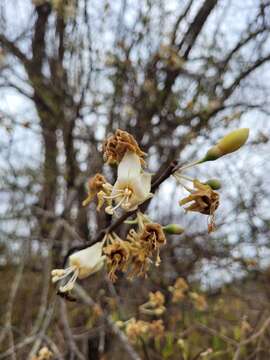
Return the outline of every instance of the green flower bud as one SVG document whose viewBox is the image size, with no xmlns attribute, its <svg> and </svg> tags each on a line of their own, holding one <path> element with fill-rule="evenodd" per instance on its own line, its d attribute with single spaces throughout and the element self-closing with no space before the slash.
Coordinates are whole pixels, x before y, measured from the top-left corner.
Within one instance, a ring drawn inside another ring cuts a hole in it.
<svg viewBox="0 0 270 360">
<path fill-rule="evenodd" d="M 218 141 L 216 145 L 209 149 L 205 156 L 201 161 L 201 162 L 212 161 L 217 159 L 223 156 L 233 152 L 237 150 L 244 145 L 248 138 L 249 134 L 249 129 L 247 128 L 241 128 L 243 129 L 238 129 L 231 132 Z"/>
<path fill-rule="evenodd" d="M 210 179 L 206 182 L 205 183 L 205 184 L 210 186 L 213 190 L 217 190 L 221 188 L 221 182 L 217 179 Z"/>
<path fill-rule="evenodd" d="M 169 224 L 163 227 L 164 232 L 166 232 L 168 234 L 181 234 L 185 231 L 184 228 L 183 228 L 177 224 Z"/>
</svg>

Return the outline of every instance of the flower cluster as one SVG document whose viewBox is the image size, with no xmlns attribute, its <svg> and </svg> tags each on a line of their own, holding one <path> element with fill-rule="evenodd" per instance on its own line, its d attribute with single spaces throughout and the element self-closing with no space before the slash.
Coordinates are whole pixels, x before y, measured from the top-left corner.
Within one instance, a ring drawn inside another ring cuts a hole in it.
<svg viewBox="0 0 270 360">
<path fill-rule="evenodd" d="M 103 175 L 98 173 L 88 180 L 88 195 L 82 206 L 86 206 L 96 198 L 98 212 L 104 207 L 104 211 L 111 216 L 115 216 L 119 210 L 126 214 L 123 221 L 135 213 L 134 219 L 125 223 L 131 226 L 126 235 L 121 237 L 109 228 L 105 230 L 103 240 L 70 255 L 68 259 L 69 265 L 64 269 L 54 269 L 51 273 L 53 282 L 60 282 L 59 291 L 63 293 L 70 292 L 73 288 L 77 279 L 83 279 L 99 271 L 106 264 L 109 279 L 113 282 L 117 280 L 118 272 L 125 273 L 129 279 L 138 276 L 146 276 L 149 267 L 154 262 L 157 267 L 160 263 L 160 250 L 167 242 L 165 234 L 183 234 L 184 229 L 177 224 L 170 224 L 163 226 L 151 220 L 150 217 L 140 211 L 139 206 L 154 195 L 151 192 L 151 181 L 152 175 L 144 171 L 146 153 L 142 151 L 133 136 L 125 131 L 118 129 L 115 133 L 109 136 L 104 143 L 103 148 L 104 161 L 111 165 L 117 165 L 117 177 L 114 184 L 109 183 Z M 205 162 L 215 160 L 238 149 L 246 142 L 248 135 L 248 129 L 239 129 L 227 135 L 211 148 L 202 159 L 186 165 L 173 167 L 168 176 L 173 175 L 179 185 L 189 192 L 188 196 L 179 201 L 179 205 L 186 205 L 185 210 L 197 212 L 209 216 L 208 231 L 212 232 L 215 228 L 214 220 L 216 211 L 219 205 L 219 194 L 215 191 L 220 188 L 219 180 L 213 179 L 203 183 L 197 179 L 193 179 L 185 175 L 185 171 L 194 166 Z M 159 292 L 149 294 L 149 301 L 142 305 L 140 310 L 146 314 L 160 315 L 165 311 L 163 295 Z M 177 302 L 183 298 L 188 290 L 188 286 L 183 279 L 178 279 L 174 286 L 169 289 L 173 294 L 173 302 Z M 190 297 L 198 308 L 205 308 L 205 303 L 203 297 L 195 293 L 190 293 Z M 142 325 L 135 323 L 138 327 L 144 329 Z M 191 183 L 192 187 L 186 184 Z"/>
<path fill-rule="evenodd" d="M 181 167 L 173 174 L 178 184 L 182 186 L 185 190 L 189 192 L 189 195 L 183 199 L 179 201 L 180 205 L 190 204 L 184 209 L 188 211 L 198 212 L 208 216 L 208 231 L 209 233 L 215 230 L 215 213 L 219 205 L 219 194 L 213 190 L 217 190 L 221 187 L 220 182 L 216 179 L 211 179 L 205 183 L 200 182 L 198 179 L 193 179 L 183 174 L 184 171 L 202 163 L 216 160 L 221 157 L 231 153 L 237 150 L 244 145 L 248 138 L 249 134 L 249 129 L 243 128 L 234 131 L 225 136 L 220 140 L 213 147 L 208 150 L 206 154 L 202 159 Z M 186 181 L 192 183 L 192 188 L 186 185 Z"/>
<path fill-rule="evenodd" d="M 149 322 L 141 320 L 137 320 L 134 318 L 132 318 L 127 322 L 125 330 L 128 338 L 130 342 L 135 343 L 136 343 L 138 339 L 141 339 L 148 340 L 152 338 L 156 339 L 160 339 L 164 336 L 165 330 L 162 320 L 155 320 L 151 322 Z"/>
<path fill-rule="evenodd" d="M 113 281 L 117 280 L 116 272 L 119 271 L 127 272 L 129 278 L 136 276 L 145 276 L 153 257 L 156 253 L 156 265 L 159 265 L 160 259 L 159 255 L 160 247 L 166 243 L 166 238 L 161 225 L 157 223 L 154 223 L 144 214 L 138 211 L 136 220 L 138 229 L 131 228 L 125 240 L 122 240 L 117 234 L 108 235 L 108 239 L 107 243 L 104 247 L 103 251 L 106 256 L 109 270 L 109 278 Z"/>
<path fill-rule="evenodd" d="M 117 208 L 121 208 L 125 211 L 134 211 L 139 205 L 152 196 L 151 191 L 151 174 L 145 172 L 142 167 L 145 163 L 144 158 L 145 154 L 140 148 L 133 136 L 126 132 L 119 129 L 105 141 L 103 147 L 104 158 L 107 163 L 112 165 L 114 164 L 118 165 L 116 182 L 113 185 L 107 182 L 104 176 L 97 174 L 88 181 L 88 197 L 83 203 L 84 206 L 88 205 L 97 195 L 98 203 L 97 209 L 100 210 L 106 203 L 105 212 L 113 216 Z"/>
<path fill-rule="evenodd" d="M 176 304 L 181 302 L 188 297 L 192 302 L 194 306 L 197 310 L 202 311 L 206 310 L 207 306 L 207 302 L 203 294 L 200 294 L 196 292 L 190 290 L 189 286 L 186 281 L 182 278 L 178 278 L 173 286 L 169 286 L 169 290 L 172 294 L 172 303 Z"/>
</svg>

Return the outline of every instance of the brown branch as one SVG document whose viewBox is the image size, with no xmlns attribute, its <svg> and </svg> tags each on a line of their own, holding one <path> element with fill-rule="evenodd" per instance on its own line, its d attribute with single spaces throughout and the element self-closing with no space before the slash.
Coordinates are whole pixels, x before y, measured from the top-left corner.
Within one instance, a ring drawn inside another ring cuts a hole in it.
<svg viewBox="0 0 270 360">
<path fill-rule="evenodd" d="M 12 55 L 18 58 L 25 66 L 26 67 L 30 66 L 30 61 L 26 56 L 15 44 L 15 43 L 7 39 L 5 35 L 1 34 L 0 35 L 0 43 L 4 49 L 9 51 Z"/>
<path fill-rule="evenodd" d="M 180 23 L 185 19 L 187 15 L 190 10 L 194 0 L 190 0 L 183 12 L 180 15 L 175 23 L 172 33 L 171 40 L 171 44 L 175 44 L 177 33 Z"/>
<path fill-rule="evenodd" d="M 184 60 L 188 58 L 190 52 L 195 44 L 197 38 L 210 14 L 217 4 L 218 0 L 205 0 L 205 1 L 199 10 L 188 30 L 185 35 L 178 48 L 181 49 L 185 44 L 186 48 L 183 56 Z"/>
<path fill-rule="evenodd" d="M 119 328 L 115 323 L 110 315 L 103 311 L 103 317 L 105 321 L 113 333 L 119 340 L 125 350 L 128 354 L 130 359 L 135 360 L 141 360 L 141 358 L 134 348 L 132 347 L 127 338 L 125 334 Z M 92 307 L 96 304 L 93 300 L 86 292 L 83 288 L 76 284 L 74 288 L 74 291 L 80 300 L 90 307 Z"/>
</svg>

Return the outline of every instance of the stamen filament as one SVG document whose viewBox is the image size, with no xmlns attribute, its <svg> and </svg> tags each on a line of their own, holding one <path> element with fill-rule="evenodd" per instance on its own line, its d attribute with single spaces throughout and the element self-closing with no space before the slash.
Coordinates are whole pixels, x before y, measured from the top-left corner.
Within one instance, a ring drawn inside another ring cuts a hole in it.
<svg viewBox="0 0 270 360">
<path fill-rule="evenodd" d="M 199 164 L 200 162 L 201 164 L 201 160 L 196 160 L 196 161 L 185 165 L 179 168 L 177 171 L 180 171 L 185 170 Z"/>
<path fill-rule="evenodd" d="M 119 194 L 111 195 L 104 195 L 103 198 L 108 199 L 114 199 L 118 197 L 121 197 L 122 195 L 122 193 L 117 193 Z M 121 190 L 122 192 L 124 191 L 122 190 Z"/>
<path fill-rule="evenodd" d="M 65 292 L 71 290 L 73 288 L 74 284 L 76 281 L 79 273 L 79 269 L 77 268 L 73 268 L 74 273 L 73 274 L 71 278 L 67 281 L 67 283 L 59 288 L 61 292 Z M 68 276 L 68 274 L 65 275 Z"/>
</svg>

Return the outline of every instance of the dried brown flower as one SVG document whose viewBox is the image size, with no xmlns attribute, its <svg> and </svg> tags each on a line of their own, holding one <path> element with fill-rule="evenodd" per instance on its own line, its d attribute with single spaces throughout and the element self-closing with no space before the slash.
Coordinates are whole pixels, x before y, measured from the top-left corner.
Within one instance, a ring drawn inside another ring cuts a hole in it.
<svg viewBox="0 0 270 360">
<path fill-rule="evenodd" d="M 196 293 L 197 292 L 192 292 L 191 291 L 190 296 L 193 301 L 194 305 L 197 310 L 202 311 L 206 310 L 207 306 L 207 302 L 205 297 L 204 296 L 204 295 Z"/>
<path fill-rule="evenodd" d="M 166 309 L 164 305 L 165 301 L 164 295 L 159 291 L 155 291 L 157 292 L 150 292 L 149 295 L 149 301 L 148 301 L 140 306 L 140 311 L 145 314 L 154 315 L 162 315 Z"/>
<path fill-rule="evenodd" d="M 164 305 L 165 300 L 164 295 L 159 291 L 155 291 L 157 292 L 150 292 L 149 295 L 149 304 L 150 302 L 153 307 L 159 307 Z"/>
<path fill-rule="evenodd" d="M 127 239 L 130 243 L 131 263 L 132 271 L 130 276 L 132 277 L 135 275 L 140 276 L 144 276 L 148 270 L 149 266 L 152 261 L 151 258 L 154 252 L 157 254 L 155 263 L 157 267 L 160 263 L 159 250 L 160 252 L 160 247 L 166 243 L 166 238 L 161 225 L 157 223 L 152 223 L 149 218 L 145 215 L 139 212 L 137 215 L 139 229 L 137 233 L 134 229 L 131 229 L 127 237 Z"/>
<path fill-rule="evenodd" d="M 128 338 L 132 343 L 136 342 L 137 338 L 142 336 L 146 334 L 149 330 L 149 325 L 151 325 L 147 322 L 140 320 L 137 321 L 137 320 L 133 318 L 131 319 L 130 319 L 126 327 L 126 333 Z"/>
<path fill-rule="evenodd" d="M 119 164 L 125 154 L 128 150 L 134 153 L 139 156 L 142 164 L 145 163 L 143 158 L 146 154 L 141 150 L 137 142 L 132 135 L 125 131 L 118 129 L 114 134 L 108 137 L 104 143 L 103 147 L 103 151 L 105 160 L 108 164 Z"/>
<path fill-rule="evenodd" d="M 129 248 L 129 243 L 121 239 L 115 234 L 111 235 L 110 234 L 111 243 L 107 245 L 103 248 L 103 251 L 106 256 L 107 262 L 107 264 L 109 268 L 109 273 L 108 275 L 111 281 L 113 281 L 113 282 L 117 280 L 116 271 L 126 271 L 127 265 L 128 265 L 129 253 L 130 253 Z"/>
<path fill-rule="evenodd" d="M 184 278 L 177 278 L 174 285 L 175 288 L 180 290 L 185 291 L 189 288 L 189 285 L 187 283 Z"/>
<path fill-rule="evenodd" d="M 161 246 L 165 244 L 166 244 L 166 238 L 163 230 L 161 225 L 157 223 L 146 223 L 144 227 L 144 229 L 140 237 L 140 240 L 142 244 L 149 248 L 150 252 L 156 250 Z"/>
<path fill-rule="evenodd" d="M 107 182 L 105 178 L 102 174 L 96 173 L 98 174 L 96 174 L 88 180 L 88 194 L 87 198 L 83 201 L 83 206 L 85 206 L 89 204 L 93 199 L 100 191 L 104 191 L 103 186 L 108 183 Z"/>
<path fill-rule="evenodd" d="M 169 292 L 170 290 L 172 294 L 173 295 L 172 300 L 173 303 L 177 303 L 185 298 L 186 294 L 186 290 L 187 291 L 189 287 L 185 280 L 183 278 L 179 278 L 177 279 L 176 280 L 174 286 L 170 286 L 169 288 Z"/>
<path fill-rule="evenodd" d="M 172 292 L 173 297 L 172 298 L 172 302 L 175 303 L 181 302 L 185 297 L 185 293 L 182 290 L 178 289 L 173 289 Z"/>
<path fill-rule="evenodd" d="M 160 338 L 164 336 L 165 328 L 163 322 L 163 320 L 159 319 L 160 320 L 156 320 L 152 321 L 150 325 L 149 326 L 149 331 L 151 335 L 151 337 L 159 339 Z"/>
<path fill-rule="evenodd" d="M 127 241 L 129 241 L 130 247 L 130 266 L 131 270 L 129 274 L 129 278 L 133 278 L 135 276 L 145 276 L 151 262 L 150 256 L 151 256 L 149 250 L 140 243 L 140 234 L 138 233 L 133 229 L 131 229 L 128 234 L 127 237 Z"/>
<path fill-rule="evenodd" d="M 210 220 L 208 226 L 208 232 L 214 231 L 215 227 L 214 220 L 214 216 L 215 212 L 219 205 L 219 194 L 212 189 L 209 185 L 203 184 L 199 180 L 194 180 L 193 185 L 196 190 L 192 191 L 189 196 L 186 197 L 179 202 L 180 205 L 184 205 L 190 203 L 191 203 L 187 208 L 186 206 L 186 211 L 192 211 L 201 213 L 210 216 Z"/>
<path fill-rule="evenodd" d="M 151 260 L 147 251 L 138 244 L 137 246 L 132 245 L 131 248 L 131 262 L 130 260 L 131 266 L 131 270 L 129 274 L 129 278 L 133 278 L 135 276 L 146 276 L 146 274 L 148 270 L 151 263 Z"/>
</svg>

